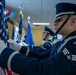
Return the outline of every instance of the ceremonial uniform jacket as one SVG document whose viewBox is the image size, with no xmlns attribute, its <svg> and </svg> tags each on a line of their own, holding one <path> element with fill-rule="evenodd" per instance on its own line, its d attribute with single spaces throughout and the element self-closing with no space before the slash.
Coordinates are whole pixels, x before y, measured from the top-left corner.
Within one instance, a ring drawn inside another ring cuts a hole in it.
<svg viewBox="0 0 76 75">
<path fill-rule="evenodd" d="M 51 51 L 49 56 L 44 58 L 45 59 L 37 59 L 39 58 L 25 56 L 24 54 L 20 54 L 20 53 L 9 48 L 5 48 L 1 53 L 0 58 L 0 65 L 1 67 L 9 69 L 15 72 L 16 73 L 23 75 L 69 75 L 76 70 L 76 32 L 72 32 L 72 33 L 66 36 L 60 43 L 57 47 L 52 47 L 52 51 Z"/>
<path fill-rule="evenodd" d="M 51 47 L 52 49 L 53 44 L 51 40 L 46 41 L 42 46 L 36 46 L 32 47 L 28 46 L 29 47 L 22 46 L 21 51 L 20 49 L 20 53 L 25 54 L 28 56 L 35 57 L 41 59 L 42 59 L 50 55 Z"/>
<path fill-rule="evenodd" d="M 40 47 L 33 48 L 25 47 L 23 46 L 20 51 L 20 53 L 25 54 L 27 56 L 34 57 L 39 59 L 43 59 L 48 56 L 50 55 L 50 53 L 51 49 L 45 50 L 44 50 Z"/>
<path fill-rule="evenodd" d="M 20 49 L 20 53 L 24 54 L 28 56 L 35 57 L 41 59 L 42 59 L 50 55 L 50 50 L 52 49 L 50 49 L 53 45 L 52 39 L 51 41 L 50 39 L 46 41 L 40 46 L 32 46 L 34 47 L 28 46 L 29 47 L 22 46 L 21 51 Z"/>
</svg>

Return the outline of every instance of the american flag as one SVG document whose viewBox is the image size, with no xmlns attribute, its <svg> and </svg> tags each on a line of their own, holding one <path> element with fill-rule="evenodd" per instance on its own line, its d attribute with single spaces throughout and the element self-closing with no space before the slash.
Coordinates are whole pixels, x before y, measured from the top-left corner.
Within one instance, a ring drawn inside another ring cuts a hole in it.
<svg viewBox="0 0 76 75">
<path fill-rule="evenodd" d="M 2 0 L 0 0 L 0 40 L 2 37 Z"/>
<path fill-rule="evenodd" d="M 8 39 L 8 28 L 7 17 L 5 12 L 6 12 L 5 4 L 5 0 L 0 0 L 0 40 L 1 38 L 8 47 L 7 41 Z M 2 71 L 0 68 L 0 72 L 4 71 L 2 72 L 5 72 L 1 74 L 4 75 L 13 75 L 13 74 L 10 70 L 4 69 L 2 67 Z"/>
<path fill-rule="evenodd" d="M 8 26 L 6 13 L 5 0 L 2 0 L 2 2 L 0 2 L 1 6 L 2 4 L 1 15 L 2 13 L 1 20 L 1 24 L 0 25 L 1 25 L 0 29 L 1 33 L 1 37 L 0 38 L 5 41 L 4 42 L 8 47 L 7 39 L 8 41 Z"/>
</svg>

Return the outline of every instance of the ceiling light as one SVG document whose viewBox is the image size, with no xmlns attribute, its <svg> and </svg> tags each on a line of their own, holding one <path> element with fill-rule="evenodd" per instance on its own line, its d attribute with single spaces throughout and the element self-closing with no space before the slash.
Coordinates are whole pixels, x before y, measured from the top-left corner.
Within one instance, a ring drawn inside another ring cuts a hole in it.
<svg viewBox="0 0 76 75">
<path fill-rule="evenodd" d="M 33 23 L 33 25 L 50 25 L 50 23 Z"/>
</svg>

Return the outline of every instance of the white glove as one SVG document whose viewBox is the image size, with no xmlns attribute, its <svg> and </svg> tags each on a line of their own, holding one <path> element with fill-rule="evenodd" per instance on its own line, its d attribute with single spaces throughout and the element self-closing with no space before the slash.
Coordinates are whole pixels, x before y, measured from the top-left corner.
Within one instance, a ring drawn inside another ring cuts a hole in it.
<svg viewBox="0 0 76 75">
<path fill-rule="evenodd" d="M 14 41 L 15 40 L 10 39 L 7 41 L 10 45 L 10 48 L 16 50 L 16 51 L 20 51 L 20 50 L 22 46 Z"/>
<path fill-rule="evenodd" d="M 28 47 L 27 46 L 29 45 L 24 42 L 20 42 L 22 43 L 18 43 L 22 46 Z"/>
<path fill-rule="evenodd" d="M 0 42 L 0 55 L 2 51 L 7 47 L 3 41 L 1 39 Z"/>
</svg>

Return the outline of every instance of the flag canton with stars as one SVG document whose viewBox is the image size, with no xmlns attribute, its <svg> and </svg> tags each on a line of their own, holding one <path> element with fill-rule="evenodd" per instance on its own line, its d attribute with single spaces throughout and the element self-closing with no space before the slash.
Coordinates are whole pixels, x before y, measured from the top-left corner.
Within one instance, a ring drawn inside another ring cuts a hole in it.
<svg viewBox="0 0 76 75">
<path fill-rule="evenodd" d="M 5 44 L 7 44 L 8 36 L 8 28 L 7 17 L 5 11 L 6 11 L 5 4 L 5 0 L 0 0 L 0 39 L 4 40 Z"/>
<path fill-rule="evenodd" d="M 2 34 L 2 21 L 1 23 L 2 15 L 2 0 L 0 0 L 0 40 L 2 35 L 1 32 Z"/>
</svg>

